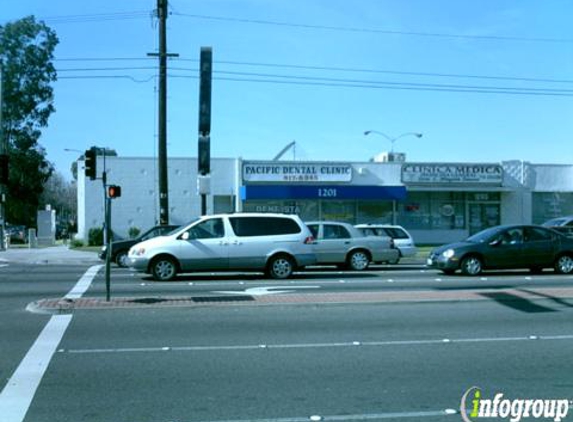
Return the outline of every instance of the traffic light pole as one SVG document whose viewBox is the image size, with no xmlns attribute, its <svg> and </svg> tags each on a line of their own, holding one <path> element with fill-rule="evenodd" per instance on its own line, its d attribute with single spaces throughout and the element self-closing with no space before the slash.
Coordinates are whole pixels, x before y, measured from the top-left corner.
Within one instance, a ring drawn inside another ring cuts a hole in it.
<svg viewBox="0 0 573 422">
<path fill-rule="evenodd" d="M 106 247 L 105 279 L 106 291 L 106 301 L 110 301 L 111 293 L 110 273 L 112 246 L 111 237 L 111 199 L 106 194 L 105 203 L 105 228 L 104 232 L 106 235 L 107 240 Z"/>
</svg>

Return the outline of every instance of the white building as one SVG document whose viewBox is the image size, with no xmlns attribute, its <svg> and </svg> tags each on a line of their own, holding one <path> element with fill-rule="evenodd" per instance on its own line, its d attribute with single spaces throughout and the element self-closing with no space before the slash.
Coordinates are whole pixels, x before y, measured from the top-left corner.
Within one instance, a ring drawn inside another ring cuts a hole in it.
<svg viewBox="0 0 573 422">
<path fill-rule="evenodd" d="M 524 223 L 539 223 L 556 216 L 573 214 L 573 165 L 541 165 L 518 161 L 495 163 L 432 163 L 384 162 L 251 161 L 231 158 L 214 158 L 211 163 L 210 190 L 207 200 L 207 212 L 258 211 L 297 213 L 305 220 L 340 220 L 355 224 L 372 222 L 400 224 L 407 228 L 419 244 L 444 243 L 461 239 L 484 228 L 499 224 Z M 151 158 L 107 157 L 106 164 L 108 183 L 122 186 L 122 197 L 112 201 L 112 228 L 115 238 L 126 238 L 130 226 L 144 230 L 158 223 L 158 185 L 156 160 Z M 197 160 L 193 158 L 172 158 L 168 160 L 169 208 L 170 224 L 183 224 L 200 215 L 201 201 L 197 187 Z M 83 162 L 78 162 L 78 237 L 86 239 L 90 228 L 102 227 L 104 216 L 104 192 L 101 180 L 85 180 Z M 103 166 L 102 158 L 98 157 L 97 167 L 100 174 Z"/>
</svg>

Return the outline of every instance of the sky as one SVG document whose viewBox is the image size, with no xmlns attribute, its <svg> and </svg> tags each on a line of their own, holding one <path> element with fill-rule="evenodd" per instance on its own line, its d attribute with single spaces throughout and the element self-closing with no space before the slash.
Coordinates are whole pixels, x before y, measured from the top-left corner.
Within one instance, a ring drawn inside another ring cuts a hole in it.
<svg viewBox="0 0 573 422">
<path fill-rule="evenodd" d="M 566 0 L 170 0 L 167 27 L 167 51 L 180 55 L 168 61 L 167 152 L 169 157 L 197 157 L 199 82 L 199 52 L 204 45 L 213 48 L 211 157 L 241 157 L 246 160 L 271 160 L 290 142 L 296 143 L 282 158 L 289 160 L 366 161 L 382 151 L 404 152 L 410 162 L 496 162 L 519 159 L 536 163 L 573 164 L 573 34 L 569 17 L 573 16 L 573 2 Z M 154 14 L 156 0 L 89 1 L 55 0 L 21 0 L 5 2 L 0 7 L 0 26 L 31 14 L 55 30 L 59 38 L 54 63 L 59 76 L 54 88 L 56 110 L 39 140 L 57 171 L 70 178 L 70 166 L 80 153 L 65 149 L 85 150 L 93 145 L 115 149 L 121 157 L 155 157 L 157 153 L 157 59 L 146 55 L 158 51 L 158 26 Z M 404 135 L 415 132 L 424 136 Z"/>
</svg>

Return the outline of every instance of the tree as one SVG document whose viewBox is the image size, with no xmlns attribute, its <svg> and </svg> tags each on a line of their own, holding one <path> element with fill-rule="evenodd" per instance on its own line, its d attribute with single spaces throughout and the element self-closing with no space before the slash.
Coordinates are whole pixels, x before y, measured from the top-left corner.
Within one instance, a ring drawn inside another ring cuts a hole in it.
<svg viewBox="0 0 573 422">
<path fill-rule="evenodd" d="M 47 126 L 50 115 L 54 112 L 52 83 L 57 79 L 56 71 L 52 63 L 54 50 L 59 41 L 55 32 L 42 22 L 36 22 L 35 17 L 31 16 L 0 26 L 0 65 L 2 69 L 2 100 L 2 128 L 10 161 L 6 220 L 13 224 L 35 225 L 36 215 L 44 185 L 54 170 L 52 164 L 46 160 L 46 151 L 38 142 L 41 135 L 41 129 Z"/>
<path fill-rule="evenodd" d="M 50 205 L 52 210 L 56 210 L 56 218 L 59 225 L 65 227 L 76 221 L 77 213 L 77 186 L 75 181 L 68 181 L 60 172 L 54 171 L 44 186 L 44 190 L 40 199 L 40 205 L 43 209 L 46 205 Z"/>
</svg>

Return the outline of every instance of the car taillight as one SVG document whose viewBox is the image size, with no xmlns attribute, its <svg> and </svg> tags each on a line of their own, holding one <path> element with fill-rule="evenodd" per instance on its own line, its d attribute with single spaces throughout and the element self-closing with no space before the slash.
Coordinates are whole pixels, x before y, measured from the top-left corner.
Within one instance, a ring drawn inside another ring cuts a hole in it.
<svg viewBox="0 0 573 422">
<path fill-rule="evenodd" d="M 305 244 L 312 244 L 316 241 L 315 240 L 313 236 L 309 236 L 305 238 L 304 243 Z"/>
</svg>

